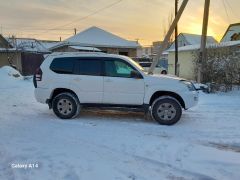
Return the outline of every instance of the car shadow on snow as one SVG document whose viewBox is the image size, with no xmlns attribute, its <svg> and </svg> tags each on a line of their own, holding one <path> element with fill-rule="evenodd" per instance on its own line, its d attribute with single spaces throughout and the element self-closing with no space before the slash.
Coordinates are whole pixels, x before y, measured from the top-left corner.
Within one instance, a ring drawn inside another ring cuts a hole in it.
<svg viewBox="0 0 240 180">
<path fill-rule="evenodd" d="M 147 116 L 142 112 L 125 111 L 117 110 L 95 109 L 97 108 L 86 108 L 81 110 L 80 115 L 75 118 L 77 120 L 102 120 L 113 121 L 118 122 L 116 121 L 123 122 L 134 122 L 151 123 L 155 123 L 155 121 L 153 121 L 149 115 Z"/>
</svg>

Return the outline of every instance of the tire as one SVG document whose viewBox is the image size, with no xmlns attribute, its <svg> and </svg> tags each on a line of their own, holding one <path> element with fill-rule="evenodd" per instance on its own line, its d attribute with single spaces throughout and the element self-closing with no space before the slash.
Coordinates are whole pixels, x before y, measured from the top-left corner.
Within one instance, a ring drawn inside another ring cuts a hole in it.
<svg viewBox="0 0 240 180">
<path fill-rule="evenodd" d="M 53 111 L 57 117 L 61 118 L 62 119 L 70 119 L 75 117 L 79 114 L 80 110 L 80 104 L 78 99 L 74 94 L 70 93 L 62 93 L 60 94 L 59 94 L 53 98 L 52 107 L 53 107 Z"/>
<path fill-rule="evenodd" d="M 180 120 L 182 113 L 182 108 L 180 104 L 175 98 L 167 96 L 163 96 L 155 100 L 152 105 L 151 112 L 152 118 L 162 125 L 172 125 L 176 123 Z"/>
</svg>

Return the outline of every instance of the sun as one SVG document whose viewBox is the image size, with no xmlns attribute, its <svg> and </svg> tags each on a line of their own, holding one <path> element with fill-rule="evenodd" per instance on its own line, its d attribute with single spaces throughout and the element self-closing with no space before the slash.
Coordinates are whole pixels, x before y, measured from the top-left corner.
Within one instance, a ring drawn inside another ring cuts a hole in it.
<svg viewBox="0 0 240 180">
<path fill-rule="evenodd" d="M 181 29 L 183 30 L 182 31 L 187 33 L 196 34 L 197 34 L 201 35 L 202 33 L 202 23 L 190 23 L 190 24 L 182 26 L 182 27 L 186 27 Z M 217 38 L 218 41 L 219 39 L 219 38 L 215 32 L 211 27 L 208 27 L 208 33 L 207 31 L 208 36 L 214 36 L 212 37 Z"/>
</svg>

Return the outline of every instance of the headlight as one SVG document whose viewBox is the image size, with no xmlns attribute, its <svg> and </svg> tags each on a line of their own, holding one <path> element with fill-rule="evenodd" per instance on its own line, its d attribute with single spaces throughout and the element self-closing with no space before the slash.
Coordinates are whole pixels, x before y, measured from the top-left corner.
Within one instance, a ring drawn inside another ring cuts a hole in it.
<svg viewBox="0 0 240 180">
<path fill-rule="evenodd" d="M 182 83 L 186 85 L 190 92 L 191 91 L 195 91 L 196 90 L 195 87 L 192 82 L 188 81 L 181 81 Z"/>
</svg>

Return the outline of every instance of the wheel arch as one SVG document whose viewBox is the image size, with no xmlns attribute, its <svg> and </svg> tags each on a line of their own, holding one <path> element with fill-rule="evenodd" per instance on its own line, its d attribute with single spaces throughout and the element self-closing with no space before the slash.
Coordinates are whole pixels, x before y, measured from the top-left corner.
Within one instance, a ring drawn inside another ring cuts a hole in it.
<svg viewBox="0 0 240 180">
<path fill-rule="evenodd" d="M 169 96 L 174 98 L 179 102 L 183 109 L 184 108 L 185 110 L 185 103 L 181 96 L 179 94 L 169 91 L 156 91 L 151 97 L 149 103 L 150 107 L 154 101 L 155 100 L 160 97 L 163 96 Z"/>
<path fill-rule="evenodd" d="M 58 94 L 66 92 L 64 93 L 70 93 L 74 95 L 77 99 L 79 102 L 79 99 L 76 93 L 73 91 L 67 88 L 57 88 L 53 90 L 49 98 L 49 100 L 48 98 L 46 102 L 48 105 L 50 110 L 51 108 L 52 110 L 52 104 L 53 98 L 57 96 Z"/>
</svg>

